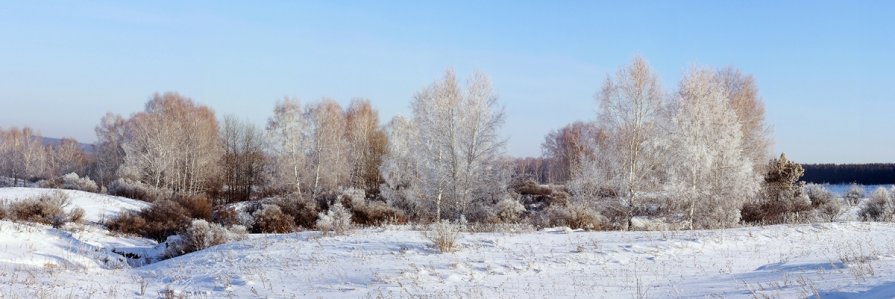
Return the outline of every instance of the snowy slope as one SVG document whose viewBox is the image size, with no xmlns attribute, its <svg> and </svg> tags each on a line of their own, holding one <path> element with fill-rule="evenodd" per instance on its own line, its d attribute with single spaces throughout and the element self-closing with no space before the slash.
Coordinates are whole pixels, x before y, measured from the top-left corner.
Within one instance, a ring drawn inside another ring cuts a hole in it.
<svg viewBox="0 0 895 299">
<path fill-rule="evenodd" d="M 560 230 L 521 234 L 480 233 L 463 235 L 460 252 L 441 254 L 428 248 L 428 242 L 417 231 L 370 229 L 357 232 L 351 236 L 319 238 L 315 233 L 269 236 L 221 246 L 136 269 L 142 276 L 188 293 L 243 297 L 258 294 L 274 297 L 288 297 L 301 294 L 325 297 L 415 297 L 419 296 L 501 298 L 531 297 L 598 298 L 637 297 L 641 294 L 649 298 L 753 297 L 753 293 L 777 297 L 808 297 L 818 293 L 825 297 L 865 297 L 879 291 L 888 297 L 895 296 L 892 279 L 895 274 L 895 226 L 887 224 L 844 223 L 836 224 L 760 227 L 717 231 L 667 232 L 571 232 Z"/>
<path fill-rule="evenodd" d="M 652 232 L 585 232 L 557 229 L 525 233 L 462 233 L 459 251 L 443 254 L 432 250 L 421 232 L 403 226 L 357 230 L 346 236 L 324 237 L 315 232 L 274 235 L 256 235 L 247 240 L 223 245 L 141 267 L 129 266 L 119 252 L 151 252 L 156 243 L 140 238 L 114 235 L 93 224 L 55 229 L 45 225 L 0 221 L 0 298 L 83 297 L 105 298 L 162 297 L 166 292 L 198 298 L 244 297 L 293 298 L 368 298 L 372 297 L 497 298 L 704 298 L 708 297 L 741 298 L 766 297 L 777 298 L 895 298 L 895 224 L 847 222 L 809 225 L 784 225 L 709 231 Z M 128 201 L 109 196 L 74 193 L 73 205 L 83 206 L 92 215 L 107 215 L 136 207 Z M 49 192 L 30 189 L 0 189 L 0 196 L 18 198 L 33 192 Z"/>
<path fill-rule="evenodd" d="M 100 222 L 126 210 L 132 210 L 136 211 L 148 206 L 148 203 L 123 197 L 112 196 L 81 191 L 73 190 L 47 189 L 41 188 L 26 188 L 19 187 L 15 188 L 0 188 L 0 201 L 4 201 L 10 203 L 58 191 L 68 194 L 71 201 L 71 205 L 67 207 L 67 211 L 79 206 L 85 210 L 85 220 L 96 223 Z"/>
</svg>

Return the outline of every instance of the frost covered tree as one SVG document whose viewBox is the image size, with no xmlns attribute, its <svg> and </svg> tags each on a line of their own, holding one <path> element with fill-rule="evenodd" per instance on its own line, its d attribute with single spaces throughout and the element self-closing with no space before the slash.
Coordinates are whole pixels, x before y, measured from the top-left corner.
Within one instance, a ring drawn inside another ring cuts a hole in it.
<svg viewBox="0 0 895 299">
<path fill-rule="evenodd" d="M 122 164 L 124 163 L 125 153 L 122 145 L 125 139 L 125 132 L 126 120 L 120 115 L 109 112 L 104 115 L 95 129 L 97 140 L 94 144 L 95 152 L 95 162 L 94 173 L 98 183 L 102 186 L 109 186 L 112 182 L 118 178 L 117 173 Z"/>
<path fill-rule="evenodd" d="M 310 106 L 307 112 L 310 125 L 312 152 L 309 160 L 313 166 L 312 175 L 314 176 L 313 187 L 315 193 L 326 190 L 335 190 L 348 180 L 350 173 L 349 159 L 347 150 L 348 144 L 346 137 L 346 123 L 343 110 L 340 105 L 333 100 L 325 98 L 320 102 Z"/>
<path fill-rule="evenodd" d="M 421 182 L 417 166 L 416 151 L 418 131 L 411 119 L 399 115 L 394 117 L 386 127 L 386 132 L 388 140 L 387 150 L 379 169 L 383 182 L 380 187 L 380 191 L 383 197 L 387 199 L 391 205 L 402 209 L 410 213 L 412 217 L 419 218 L 420 204 L 412 186 L 418 186 Z"/>
<path fill-rule="evenodd" d="M 668 172 L 667 189 L 683 209 L 691 228 L 698 227 L 712 228 L 731 226 L 739 222 L 739 208 L 759 190 L 760 176 L 752 169 L 752 161 L 744 154 L 742 132 L 737 117 L 726 96 L 725 87 L 714 80 L 714 75 L 710 70 L 694 69 L 687 73 L 682 81 L 676 99 L 675 114 L 671 121 L 671 127 L 664 144 L 667 148 L 668 156 L 666 167 Z"/>
<path fill-rule="evenodd" d="M 765 123 L 765 109 L 758 93 L 758 89 L 752 76 L 744 74 L 739 70 L 732 67 L 728 67 L 720 70 L 716 74 L 716 78 L 725 89 L 725 95 L 736 115 L 741 127 L 744 154 L 752 161 L 753 167 L 760 172 L 764 170 L 768 162 L 770 148 L 772 144 L 770 127 Z"/>
<path fill-rule="evenodd" d="M 587 167 L 578 173 L 573 184 L 579 194 L 593 192 L 600 185 L 608 184 L 608 187 L 618 193 L 628 219 L 633 216 L 633 210 L 638 204 L 638 195 L 657 185 L 659 177 L 657 170 L 662 161 L 660 148 L 656 145 L 660 134 L 660 125 L 666 105 L 663 94 L 657 78 L 643 58 L 636 56 L 630 64 L 618 70 L 614 76 L 607 77 L 596 97 L 600 107 L 598 117 L 599 126 L 605 131 L 606 137 L 603 154 L 604 161 L 589 160 Z"/>
<path fill-rule="evenodd" d="M 43 175 L 46 171 L 47 157 L 47 152 L 41 141 L 41 137 L 37 136 L 32 129 L 28 127 L 20 128 L 12 128 L 5 130 L 0 130 L 0 175 L 6 176 L 13 179 L 13 184 L 17 185 L 22 181 Z"/>
<path fill-rule="evenodd" d="M 398 126 L 393 120 L 390 137 L 392 150 L 382 168 L 388 189 L 400 190 L 401 183 L 411 184 L 407 190 L 420 206 L 435 209 L 427 211 L 435 219 L 457 219 L 482 212 L 479 208 L 497 202 L 505 191 L 507 176 L 503 168 L 508 166 L 501 158 L 505 142 L 497 133 L 504 120 L 503 109 L 498 106 L 497 98 L 492 92 L 489 79 L 482 74 L 474 74 L 468 81 L 465 88 L 461 88 L 453 71 L 448 70 L 444 77 L 416 94 L 412 103 L 413 117 L 412 121 L 399 120 Z M 414 168 L 406 173 L 396 174 L 404 164 L 413 164 Z"/>
<path fill-rule="evenodd" d="M 305 175 L 308 163 L 307 156 L 311 150 L 311 138 L 309 134 L 309 122 L 302 110 L 302 106 L 298 100 L 288 98 L 275 105 L 273 116 L 268 120 L 267 131 L 271 153 L 273 159 L 275 184 L 282 186 L 288 186 L 301 197 L 303 185 L 303 181 L 307 179 Z"/>
<path fill-rule="evenodd" d="M 80 145 L 75 139 L 69 138 L 62 138 L 58 144 L 52 147 L 48 157 L 48 169 L 54 177 L 60 176 L 71 173 L 76 173 L 82 175 L 86 174 L 89 161 L 87 154 L 82 150 Z"/>
<path fill-rule="evenodd" d="M 163 94 L 155 94 L 146 105 L 145 111 L 135 114 L 128 122 L 123 147 L 125 154 L 125 161 L 120 174 L 138 179 L 157 188 L 172 190 L 176 192 L 190 195 L 208 191 L 209 183 L 216 181 L 219 174 L 219 161 L 222 153 L 222 149 L 218 135 L 218 124 L 213 111 L 206 106 L 196 104 L 190 99 L 175 93 L 168 92 Z"/>
</svg>

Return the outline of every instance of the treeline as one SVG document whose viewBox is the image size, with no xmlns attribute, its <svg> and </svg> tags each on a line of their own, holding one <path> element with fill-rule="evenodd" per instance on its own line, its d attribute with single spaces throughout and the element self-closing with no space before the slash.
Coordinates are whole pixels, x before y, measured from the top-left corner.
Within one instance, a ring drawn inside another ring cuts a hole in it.
<svg viewBox="0 0 895 299">
<path fill-rule="evenodd" d="M 890 164 L 877 163 L 873 164 L 803 164 L 802 167 L 806 170 L 802 180 L 806 182 L 821 184 L 825 183 L 834 184 L 847 184 L 854 183 L 866 185 L 895 184 L 895 164 Z"/>
<path fill-rule="evenodd" d="M 768 202 L 787 202 L 798 196 L 791 163 L 783 157 L 769 161 L 770 135 L 753 77 L 732 68 L 717 70 L 696 67 L 688 71 L 672 91 L 664 90 L 647 62 L 639 57 L 606 78 L 595 99 L 600 111 L 592 121 L 574 123 L 550 133 L 542 145 L 544 156 L 516 160 L 504 154 L 506 140 L 498 133 L 506 117 L 487 76 L 475 73 L 462 83 L 451 70 L 412 96 L 410 116 L 396 116 L 383 127 L 369 99 L 355 99 L 346 108 L 330 98 L 307 103 L 288 98 L 276 104 L 263 128 L 231 116 L 219 118 L 211 108 L 173 92 L 152 95 L 143 110 L 126 117 L 107 113 L 96 128 L 95 154 L 90 156 L 71 146 L 47 147 L 29 141 L 30 130 L 12 129 L 0 136 L 0 176 L 74 188 L 95 182 L 97 191 L 151 201 L 154 206 L 141 214 L 125 215 L 112 225 L 159 239 L 185 226 L 157 228 L 152 219 L 202 219 L 228 225 L 238 223 L 256 232 L 279 232 L 318 227 L 348 210 L 357 224 L 453 221 L 475 223 L 527 222 L 536 226 L 561 225 L 592 229 L 642 229 L 634 218 L 647 217 L 680 228 L 734 227 L 744 219 L 741 211 L 750 206 L 748 222 L 782 222 L 791 214 L 805 216 L 804 210 L 778 209 Z M 244 211 L 231 211 L 227 204 L 252 200 Z M 780 210 L 767 215 L 758 211 L 766 207 Z"/>
</svg>

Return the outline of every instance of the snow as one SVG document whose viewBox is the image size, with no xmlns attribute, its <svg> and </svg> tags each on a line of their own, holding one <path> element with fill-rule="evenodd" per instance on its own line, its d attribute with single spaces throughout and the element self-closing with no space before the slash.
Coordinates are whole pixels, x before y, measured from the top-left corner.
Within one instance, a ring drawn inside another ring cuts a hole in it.
<svg viewBox="0 0 895 299">
<path fill-rule="evenodd" d="M 895 224 L 848 222 L 802 225 L 784 225 L 704 231 L 590 232 L 558 228 L 522 233 L 461 233 L 457 252 L 441 253 L 431 248 L 423 233 L 408 226 L 358 229 L 345 236 L 323 236 L 318 232 L 252 236 L 248 240 L 216 246 L 201 251 L 147 265 L 129 264 L 116 252 L 150 253 L 158 249 L 154 242 L 140 238 L 114 235 L 93 224 L 68 226 L 60 230 L 43 225 L 0 221 L 0 297 L 159 297 L 166 292 L 189 297 L 348 298 L 386 297 L 559 298 L 702 298 L 709 297 L 740 298 L 766 297 L 889 298 L 895 295 Z M 103 214 L 89 209 L 104 209 L 109 214 L 128 207 L 122 199 L 105 195 L 77 196 L 72 199 L 93 214 Z M 39 191 L 0 189 L 3 197 Z"/>
<path fill-rule="evenodd" d="M 66 193 L 71 201 L 71 204 L 66 208 L 66 212 L 78 207 L 85 209 L 85 215 L 84 219 L 90 222 L 99 223 L 126 210 L 137 211 L 148 206 L 148 203 L 123 197 L 112 196 L 81 191 L 53 189 L 15 187 L 17 188 L 0 188 L 0 201 L 11 203 L 52 193 L 57 191 Z"/>
</svg>

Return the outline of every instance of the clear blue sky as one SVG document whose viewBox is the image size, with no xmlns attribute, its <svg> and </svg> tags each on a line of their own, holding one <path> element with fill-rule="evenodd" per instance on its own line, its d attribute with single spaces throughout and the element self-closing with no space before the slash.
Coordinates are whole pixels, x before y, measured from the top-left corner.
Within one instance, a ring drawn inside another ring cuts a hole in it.
<svg viewBox="0 0 895 299">
<path fill-rule="evenodd" d="M 503 132 L 510 138 L 508 153 L 519 156 L 538 155 L 544 134 L 575 120 L 593 120 L 596 108 L 593 96 L 606 74 L 629 62 L 634 55 L 643 55 L 660 74 L 665 90 L 673 91 L 682 72 L 693 64 L 715 67 L 733 65 L 756 77 L 776 139 L 775 152 L 785 151 L 791 159 L 807 162 L 895 162 L 895 1 L 703 1 L 609 2 L 577 1 L 357 1 L 250 1 L 232 5 L 219 1 L 119 1 L 99 2 L 77 1 L 10 1 L 0 6 L 0 127 L 29 125 L 49 136 L 94 141 L 93 128 L 105 111 L 127 114 L 141 110 L 148 97 L 155 91 L 177 91 L 214 108 L 219 115 L 235 114 L 263 126 L 275 101 L 289 95 L 311 102 L 328 95 L 346 104 L 352 97 L 370 97 L 384 119 L 408 113 L 411 95 L 440 76 L 444 69 L 453 66 L 462 77 L 475 69 L 489 74 L 508 116 Z"/>
</svg>

